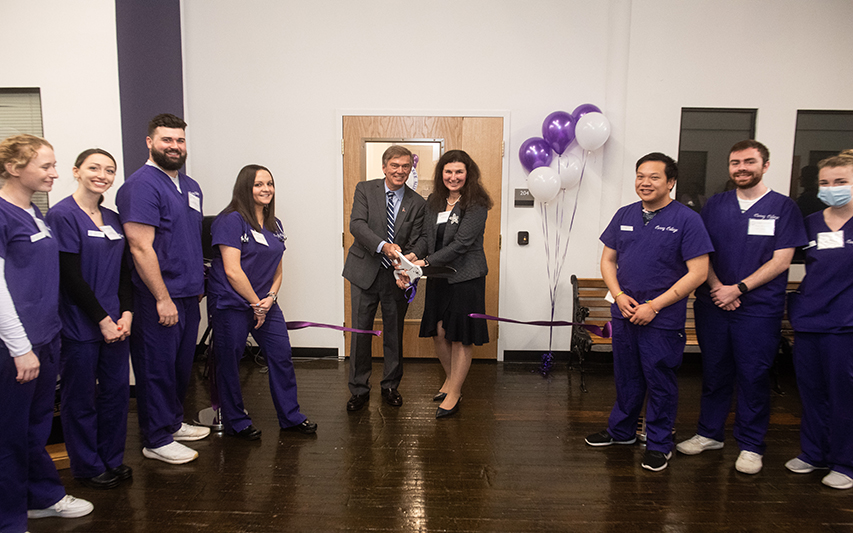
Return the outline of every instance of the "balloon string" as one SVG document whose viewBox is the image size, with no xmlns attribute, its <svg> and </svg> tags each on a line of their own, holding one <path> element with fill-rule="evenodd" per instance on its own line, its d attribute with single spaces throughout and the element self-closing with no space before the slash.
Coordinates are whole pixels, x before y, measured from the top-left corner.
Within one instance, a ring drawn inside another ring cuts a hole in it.
<svg viewBox="0 0 853 533">
<path fill-rule="evenodd" d="M 588 152 L 584 150 L 582 161 L 582 165 L 581 174 L 578 183 L 576 196 L 568 230 L 567 239 L 558 270 L 557 274 L 557 278 L 560 278 L 569 246 L 570 239 L 572 234 L 573 226 L 579 202 L 579 198 L 586 165 Z M 562 219 L 561 221 L 561 228 L 562 226 Z"/>
</svg>

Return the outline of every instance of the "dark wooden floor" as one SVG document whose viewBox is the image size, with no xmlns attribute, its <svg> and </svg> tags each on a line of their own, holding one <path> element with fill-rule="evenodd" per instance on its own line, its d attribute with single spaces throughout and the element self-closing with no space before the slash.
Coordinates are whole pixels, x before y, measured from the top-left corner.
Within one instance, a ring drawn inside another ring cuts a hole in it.
<svg viewBox="0 0 853 533">
<path fill-rule="evenodd" d="M 588 377 L 589 394 L 579 392 L 577 374 L 558 364 L 550 380 L 533 372 L 535 365 L 475 362 L 469 375 L 459 415 L 436 422 L 432 397 L 442 377 L 437 361 L 407 361 L 401 390 L 405 403 L 400 409 L 383 404 L 375 388 L 369 406 L 357 413 L 345 412 L 347 363 L 334 360 L 301 360 L 296 363 L 302 411 L 320 425 L 316 437 L 278 431 L 265 377 L 251 360 L 242 365 L 247 407 L 264 433 L 262 440 L 251 444 L 218 434 L 192 445 L 201 457 L 188 465 L 173 466 L 142 458 L 133 402 L 125 462 L 135 469 L 133 482 L 111 491 L 96 491 L 79 486 L 65 469 L 61 474 L 70 493 L 93 500 L 96 509 L 90 516 L 75 520 L 45 519 L 30 522 L 31 531 L 129 532 L 436 531 L 581 531 L 586 532 L 853 531 L 853 491 L 837 491 L 820 485 L 821 474 L 795 475 L 785 471 L 784 462 L 798 453 L 799 403 L 790 370 L 781 377 L 786 396 L 775 395 L 764 470 L 754 477 L 736 473 L 733 467 L 738 451 L 730 437 L 725 448 L 693 457 L 676 456 L 665 471 L 653 474 L 640 468 L 643 449 L 640 445 L 599 449 L 585 446 L 583 436 L 603 429 L 615 394 L 609 366 L 599 366 Z M 693 435 L 697 418 L 701 376 L 695 364 L 686 364 L 681 373 L 681 397 L 677 428 L 680 439 Z M 198 367 L 186 412 L 205 406 L 206 389 Z M 381 372 L 381 363 L 374 364 L 374 376 Z"/>
</svg>

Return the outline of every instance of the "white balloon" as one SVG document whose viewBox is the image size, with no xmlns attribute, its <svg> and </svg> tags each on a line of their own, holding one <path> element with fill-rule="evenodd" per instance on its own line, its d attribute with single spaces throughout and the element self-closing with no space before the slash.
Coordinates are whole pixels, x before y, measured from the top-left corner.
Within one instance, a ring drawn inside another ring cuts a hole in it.
<svg viewBox="0 0 853 533">
<path fill-rule="evenodd" d="M 536 200 L 546 203 L 553 199 L 559 193 L 561 185 L 560 179 L 556 171 L 549 167 L 537 167 L 531 171 L 527 178 L 529 190 Z"/>
<path fill-rule="evenodd" d="M 578 144 L 586 150 L 595 150 L 602 146 L 607 140 L 610 134 L 610 125 L 609 121 L 602 113 L 590 112 L 582 116 L 578 121 L 575 128 L 575 133 Z"/>
<path fill-rule="evenodd" d="M 561 169 L 560 173 L 561 187 L 563 189 L 570 189 L 576 186 L 580 180 L 582 172 L 582 164 L 580 160 L 576 155 L 569 154 L 560 158 L 560 163 Z"/>
</svg>

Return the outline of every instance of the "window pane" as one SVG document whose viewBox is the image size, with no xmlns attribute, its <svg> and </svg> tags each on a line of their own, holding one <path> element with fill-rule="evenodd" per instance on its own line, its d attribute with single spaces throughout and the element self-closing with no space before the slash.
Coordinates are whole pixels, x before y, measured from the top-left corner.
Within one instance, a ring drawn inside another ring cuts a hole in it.
<svg viewBox="0 0 853 533">
<path fill-rule="evenodd" d="M 676 184 L 676 199 L 698 212 L 710 196 L 725 190 L 729 182 L 728 167 L 728 156 L 730 147 L 741 140 L 754 138 L 756 109 L 682 108 L 680 143 L 678 158 L 679 168 L 679 178 Z"/>
<path fill-rule="evenodd" d="M 18 134 L 29 134 L 43 137 L 42 117 L 40 99 L 40 90 L 36 88 L 0 88 L 0 140 Z M 33 197 L 32 201 L 45 214 L 49 205 L 47 192 L 36 192 Z"/>
</svg>

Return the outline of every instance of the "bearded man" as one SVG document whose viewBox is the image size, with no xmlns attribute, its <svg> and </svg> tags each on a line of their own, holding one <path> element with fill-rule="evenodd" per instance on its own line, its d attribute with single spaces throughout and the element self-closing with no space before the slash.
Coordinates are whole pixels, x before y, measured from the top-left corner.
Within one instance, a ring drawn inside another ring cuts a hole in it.
<svg viewBox="0 0 853 533">
<path fill-rule="evenodd" d="M 680 452 L 689 456 L 724 446 L 724 428 L 731 406 L 735 383 L 737 383 L 737 406 L 733 435 L 741 451 L 735 465 L 736 471 L 754 475 L 761 470 L 770 412 L 770 384 L 769 373 L 779 346 L 788 270 L 795 248 L 807 244 L 802 217 L 797 206 L 790 198 L 769 189 L 761 180 L 769 168 L 769 151 L 763 144 L 754 140 L 744 140 L 731 147 L 729 158 L 729 175 L 737 188 L 711 197 L 700 213 L 716 250 L 711 253 L 708 280 L 697 289 L 694 312 L 697 335 L 702 354 L 703 382 L 700 416 L 696 435 L 675 447 Z"/>
<path fill-rule="evenodd" d="M 135 377 L 138 413 L 144 456 L 172 464 L 182 464 L 196 459 L 199 453 L 177 441 L 192 441 L 204 438 L 210 433 L 209 428 L 183 424 L 183 406 L 191 371 L 200 318 L 199 299 L 204 292 L 204 272 L 201 238 L 202 220 L 202 194 L 198 183 L 180 171 L 186 159 L 185 121 L 171 114 L 160 114 L 150 121 L 146 140 L 150 159 L 124 183 L 117 193 L 116 202 L 133 261 L 132 276 L 134 291 L 134 331 L 130 338 L 132 363 Z"/>
</svg>

